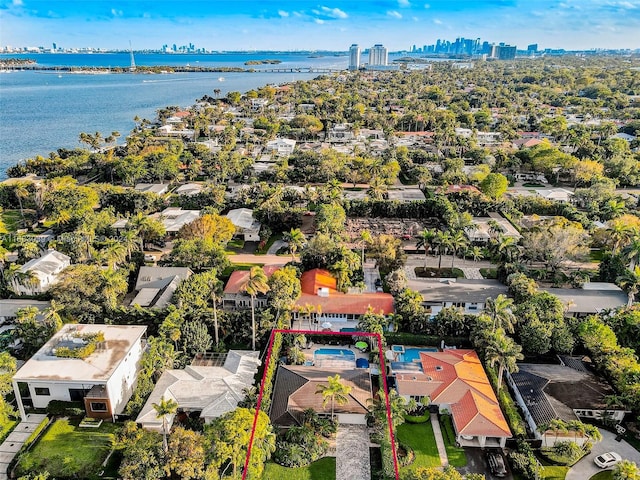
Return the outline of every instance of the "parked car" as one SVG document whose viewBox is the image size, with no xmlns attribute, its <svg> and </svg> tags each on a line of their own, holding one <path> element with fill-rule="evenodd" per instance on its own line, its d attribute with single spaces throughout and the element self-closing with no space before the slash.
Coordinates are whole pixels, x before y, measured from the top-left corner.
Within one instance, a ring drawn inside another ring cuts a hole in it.
<svg viewBox="0 0 640 480">
<path fill-rule="evenodd" d="M 614 466 L 618 463 L 622 461 L 622 459 L 620 455 L 614 452 L 608 452 L 598 456 L 594 459 L 594 463 L 599 467 L 604 469 L 609 468 Z"/>
<path fill-rule="evenodd" d="M 491 472 L 494 476 L 499 477 L 503 477 L 507 475 L 507 472 L 504 459 L 501 453 L 492 451 L 486 453 L 487 458 L 487 462 Z"/>
</svg>

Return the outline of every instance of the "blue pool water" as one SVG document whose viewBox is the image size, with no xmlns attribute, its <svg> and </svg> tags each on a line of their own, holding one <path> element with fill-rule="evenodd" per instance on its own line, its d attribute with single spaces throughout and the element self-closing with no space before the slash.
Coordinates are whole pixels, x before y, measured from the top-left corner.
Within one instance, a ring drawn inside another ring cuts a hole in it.
<svg viewBox="0 0 640 480">
<path fill-rule="evenodd" d="M 319 348 L 314 353 L 314 357 L 318 358 L 319 357 L 335 359 L 355 360 L 355 353 L 350 350 L 346 349 L 328 348 Z"/>
<path fill-rule="evenodd" d="M 419 352 L 437 352 L 439 348 L 431 347 L 429 348 L 406 348 L 404 354 L 398 355 L 398 362 L 411 362 L 419 360 L 420 357 Z"/>
</svg>

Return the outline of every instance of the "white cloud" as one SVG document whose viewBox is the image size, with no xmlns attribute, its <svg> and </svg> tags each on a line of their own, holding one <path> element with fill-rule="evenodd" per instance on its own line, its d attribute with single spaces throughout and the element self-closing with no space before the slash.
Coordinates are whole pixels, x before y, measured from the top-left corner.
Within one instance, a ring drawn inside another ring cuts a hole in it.
<svg viewBox="0 0 640 480">
<path fill-rule="evenodd" d="M 123 11 L 121 10 L 111 9 L 111 14 L 115 17 L 121 17 L 123 15 Z"/>
<path fill-rule="evenodd" d="M 344 19 L 348 17 L 348 14 L 338 8 L 332 8 L 324 6 L 322 6 L 321 9 L 324 14 L 332 18 L 340 19 Z"/>
<path fill-rule="evenodd" d="M 282 10 L 278 10 L 278 15 L 281 17 L 286 18 L 284 17 L 289 17 L 289 13 L 286 11 Z"/>
<path fill-rule="evenodd" d="M 433 22 L 433 23 L 438 25 L 442 25 L 443 23 L 442 21 L 438 19 L 434 19 Z"/>
<path fill-rule="evenodd" d="M 321 19 L 315 18 L 314 21 L 316 24 L 320 24 L 320 25 L 325 23 L 325 21 Z"/>
<path fill-rule="evenodd" d="M 625 9 L 635 9 L 639 7 L 640 6 L 636 3 L 631 2 L 633 1 L 619 1 L 615 2 L 609 2 L 608 5 Z"/>
<path fill-rule="evenodd" d="M 21 6 L 23 5 L 23 1 L 21 0 L 13 0 L 13 3 L 12 1 L 13 6 Z"/>
<path fill-rule="evenodd" d="M 403 15 L 396 11 L 391 10 L 386 12 L 387 14 L 387 16 L 392 17 L 397 19 L 401 19 Z"/>
<path fill-rule="evenodd" d="M 419 20 L 419 18 L 415 16 L 413 16 L 412 19 L 414 22 L 418 22 Z"/>
<path fill-rule="evenodd" d="M 410 1 L 408 0 L 398 0 L 398 3 L 399 7 L 404 8 L 410 7 L 411 5 Z"/>
</svg>

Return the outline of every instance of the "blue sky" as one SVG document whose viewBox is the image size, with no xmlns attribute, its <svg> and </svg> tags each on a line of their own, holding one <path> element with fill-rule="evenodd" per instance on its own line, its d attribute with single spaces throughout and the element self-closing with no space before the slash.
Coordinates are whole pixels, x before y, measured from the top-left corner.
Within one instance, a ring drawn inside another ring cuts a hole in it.
<svg viewBox="0 0 640 480">
<path fill-rule="evenodd" d="M 381 42 L 392 50 L 407 49 L 412 45 L 432 44 L 439 38 L 454 40 L 457 36 L 514 44 L 523 49 L 530 43 L 538 43 L 541 48 L 640 48 L 640 0 L 353 0 L 298 0 L 292 1 L 260 0 L 201 0 L 197 1 L 149 0 L 110 1 L 93 0 L 0 0 L 0 46 L 51 46 L 53 41 L 62 47 L 128 48 L 130 39 L 135 49 L 159 48 L 164 44 L 193 44 L 211 50 L 274 49 L 327 49 L 346 50 L 352 42 L 365 47 Z"/>
</svg>

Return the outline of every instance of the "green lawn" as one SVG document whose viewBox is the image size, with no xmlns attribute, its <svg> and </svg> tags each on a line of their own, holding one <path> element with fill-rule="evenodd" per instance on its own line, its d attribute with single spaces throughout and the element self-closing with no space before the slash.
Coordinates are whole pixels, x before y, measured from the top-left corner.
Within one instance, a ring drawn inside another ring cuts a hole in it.
<svg viewBox="0 0 640 480">
<path fill-rule="evenodd" d="M 5 226 L 9 232 L 14 232 L 18 229 L 21 228 L 20 225 L 22 218 L 19 210 L 4 210 L 1 215 L 2 219 L 5 224 Z"/>
<path fill-rule="evenodd" d="M 456 439 L 451 417 L 450 415 L 440 415 L 440 423 L 448 459 L 451 466 L 458 467 L 466 466 L 467 462 L 467 459 L 463 449 L 455 446 Z"/>
<path fill-rule="evenodd" d="M 542 477 L 543 480 L 564 480 L 569 469 L 569 467 L 565 466 L 544 466 Z"/>
<path fill-rule="evenodd" d="M 422 278 L 464 278 L 464 273 L 459 268 L 455 268 L 443 267 L 440 270 L 436 267 L 427 267 L 426 269 L 423 267 L 416 267 L 415 272 L 416 276 Z"/>
<path fill-rule="evenodd" d="M 431 422 L 425 422 L 427 423 L 415 424 L 404 423 L 397 428 L 397 441 L 412 448 L 415 453 L 415 461 L 410 465 L 403 468 L 403 471 L 413 470 L 419 467 L 439 467 L 441 465 Z"/>
<path fill-rule="evenodd" d="M 116 433 L 122 426 L 105 422 L 98 428 L 78 428 L 77 421 L 71 422 L 65 419 L 54 422 L 31 450 L 21 456 L 18 465 L 18 474 L 22 475 L 29 472 L 35 473 L 46 470 L 54 477 L 71 477 L 91 479 L 98 478 L 102 463 L 112 448 Z"/>
<path fill-rule="evenodd" d="M 16 419 L 11 419 L 11 418 L 7 420 L 5 424 L 0 425 L 0 442 L 4 440 L 13 430 L 16 425 L 18 424 L 18 420 Z"/>
<path fill-rule="evenodd" d="M 281 466 L 272 462 L 266 464 L 263 476 L 263 480 L 335 480 L 336 476 L 336 459 L 333 457 L 325 457 L 305 467 L 297 468 L 290 468 Z"/>
</svg>

